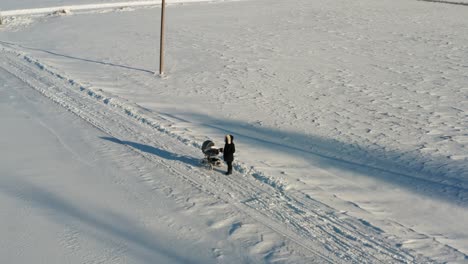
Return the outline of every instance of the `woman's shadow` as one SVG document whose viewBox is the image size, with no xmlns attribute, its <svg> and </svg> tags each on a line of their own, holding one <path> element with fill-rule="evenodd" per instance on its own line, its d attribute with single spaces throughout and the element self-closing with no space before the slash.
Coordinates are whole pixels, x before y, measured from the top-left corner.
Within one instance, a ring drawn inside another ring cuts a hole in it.
<svg viewBox="0 0 468 264">
<path fill-rule="evenodd" d="M 117 144 L 126 145 L 136 149 L 143 152 L 155 155 L 164 159 L 178 161 L 185 163 L 189 165 L 198 167 L 200 164 L 200 159 L 188 156 L 178 155 L 174 153 L 151 146 L 138 143 L 129 141 L 123 141 L 113 137 L 99 137 L 102 139 L 110 141 Z"/>
</svg>

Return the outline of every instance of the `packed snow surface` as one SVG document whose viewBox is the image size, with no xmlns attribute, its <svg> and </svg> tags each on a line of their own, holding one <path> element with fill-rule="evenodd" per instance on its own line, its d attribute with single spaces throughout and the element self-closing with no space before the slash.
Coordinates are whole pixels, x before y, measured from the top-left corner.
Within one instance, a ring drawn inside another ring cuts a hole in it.
<svg viewBox="0 0 468 264">
<path fill-rule="evenodd" d="M 164 75 L 158 75 L 160 5 L 122 6 L 122 1 L 73 0 L 63 1 L 5 1 L 0 8 L 6 15 L 0 28 L 1 125 L 1 138 L 0 185 L 4 223 L 0 227 L 9 244 L 0 248 L 1 262 L 34 262 L 36 258 L 53 259 L 52 263 L 92 261 L 146 263 L 153 259 L 177 263 L 198 262 L 381 263 L 468 262 L 468 19 L 468 6 L 426 1 L 397 0 L 389 1 L 365 0 L 361 1 L 289 0 L 215 1 L 168 5 Z M 210 138 L 222 147 L 225 133 L 234 135 L 237 150 L 234 175 L 223 176 L 224 167 L 210 172 L 199 165 L 201 142 Z M 71 12 L 55 14 L 55 7 L 72 7 Z M 44 242 L 37 248 L 30 246 L 39 236 Z"/>
</svg>

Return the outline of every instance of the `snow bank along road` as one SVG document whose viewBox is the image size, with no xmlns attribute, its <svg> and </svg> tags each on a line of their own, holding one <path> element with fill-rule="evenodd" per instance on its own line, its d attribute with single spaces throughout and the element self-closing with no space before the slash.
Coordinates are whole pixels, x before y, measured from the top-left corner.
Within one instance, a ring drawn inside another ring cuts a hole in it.
<svg viewBox="0 0 468 264">
<path fill-rule="evenodd" d="M 61 237 L 62 245 L 71 255 L 112 262 L 117 259 L 144 257 L 144 262 L 152 258 L 163 258 L 160 247 L 166 241 L 154 241 L 143 228 L 132 226 L 134 220 L 149 228 L 159 228 L 159 222 L 175 221 L 173 211 L 166 219 L 163 213 L 152 210 L 158 193 L 164 193 L 176 203 L 180 214 L 207 220 L 203 229 L 225 230 L 228 237 L 211 250 L 217 260 L 223 259 L 231 263 L 265 261 L 278 261 L 296 263 L 390 263 L 394 262 L 413 263 L 426 263 L 430 261 L 401 248 L 381 230 L 364 221 L 335 210 L 309 196 L 286 191 L 265 181 L 260 172 L 237 168 L 242 174 L 235 177 L 225 177 L 216 171 L 208 171 L 198 166 L 199 147 L 189 144 L 148 120 L 137 118 L 137 110 L 127 103 L 109 101 L 104 94 L 97 94 L 49 70 L 38 62 L 28 57 L 4 48 L 0 54 L 0 75 L 5 84 L 1 87 L 3 111 L 9 99 L 24 95 L 25 99 L 15 99 L 13 109 L 2 112 L 2 118 L 9 119 L 18 110 L 30 113 L 36 111 L 30 104 L 37 104 L 37 92 L 94 126 L 94 132 L 74 118 L 67 117 L 72 129 L 85 130 L 79 133 L 62 127 L 63 123 L 58 122 L 51 126 L 45 124 L 52 112 L 47 109 L 33 115 L 31 121 L 23 120 L 23 129 L 39 131 L 32 123 L 37 122 L 50 131 L 68 153 L 54 154 L 73 156 L 82 166 L 105 170 L 103 178 L 99 170 L 89 178 L 81 178 L 85 173 L 46 174 L 38 179 L 34 172 L 12 174 L 16 177 L 1 177 L 2 202 L 8 207 L 27 207 L 15 216 L 3 215 L 18 232 L 2 230 L 10 243 L 1 254 L 4 261 L 21 261 L 23 257 L 41 256 L 47 258 L 55 255 L 59 260 L 68 257 L 66 253 L 56 249 L 53 234 L 46 235 L 34 225 L 43 225 L 50 229 L 55 225 L 64 225 L 57 236 Z M 140 180 L 127 177 L 116 169 L 105 162 L 96 161 L 85 153 L 88 147 L 93 151 L 105 148 L 103 156 L 110 156 L 127 172 L 134 170 L 139 174 Z M 52 158 L 43 165 L 38 157 L 40 150 L 32 148 L 34 154 L 30 159 L 31 169 L 47 170 L 48 166 L 60 166 L 70 158 Z M 19 129 L 19 134 L 9 135 L 9 139 L 20 140 L 20 150 L 27 148 L 27 136 L 41 140 L 42 136 Z M 102 200 L 103 206 L 125 211 L 128 215 L 135 215 L 133 219 L 127 219 L 107 210 L 102 211 L 94 203 Z M 170 261 L 183 263 L 191 258 L 178 251 L 168 253 Z M 35 234 L 55 246 L 51 249 L 41 242 L 37 250 L 30 244 Z M 195 227 L 173 230 L 178 236 L 194 236 Z M 188 246 L 190 252 L 199 260 L 207 257 L 202 254 L 196 255 L 199 246 Z M 143 182 L 156 191 L 155 197 L 147 190 L 142 192 L 139 186 Z M 83 146 L 69 135 L 63 140 L 61 135 L 68 132 L 73 136 L 84 137 Z M 92 248 L 95 244 L 107 253 L 103 256 Z M 237 246 L 249 253 L 244 255 L 231 248 Z M 123 191 L 126 197 L 116 193 L 109 198 L 108 193 Z M 13 156 L 21 155 L 10 145 Z M 94 244 L 86 245 L 90 239 Z M 14 135 L 23 135 L 24 139 Z"/>
</svg>

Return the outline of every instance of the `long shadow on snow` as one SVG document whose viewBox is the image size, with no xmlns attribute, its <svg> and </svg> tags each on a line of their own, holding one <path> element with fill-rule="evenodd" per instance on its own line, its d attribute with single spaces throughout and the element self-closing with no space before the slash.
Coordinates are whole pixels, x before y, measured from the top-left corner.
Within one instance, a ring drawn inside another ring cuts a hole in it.
<svg viewBox="0 0 468 264">
<path fill-rule="evenodd" d="M 72 201 L 51 192 L 43 189 L 31 183 L 16 178 L 12 181 L 3 179 L 0 183 L 0 191 L 11 197 L 30 202 L 42 209 L 53 212 L 50 218 L 59 224 L 68 223 L 78 223 L 83 225 L 83 228 L 79 230 L 89 236 L 93 237 L 104 244 L 114 244 L 115 239 L 125 242 L 127 252 L 143 263 L 152 264 L 163 256 L 172 263 L 201 263 L 184 255 L 184 253 L 173 248 L 166 242 L 172 239 L 178 243 L 186 243 L 175 238 L 165 237 L 157 237 L 149 230 L 122 215 L 104 208 L 91 208 L 87 204 L 86 208 L 81 208 Z"/>
<path fill-rule="evenodd" d="M 52 55 L 66 58 L 76 60 L 78 60 L 91 63 L 99 64 L 109 66 L 138 71 L 154 74 L 154 72 L 149 70 L 134 67 L 123 65 L 116 64 L 108 62 L 104 62 L 90 59 L 82 58 L 69 55 L 61 54 L 54 52 L 42 49 L 29 47 L 14 43 L 3 41 L 0 40 L 0 43 L 5 45 L 12 46 L 16 46 L 25 49 L 42 52 Z"/>
<path fill-rule="evenodd" d="M 431 168 L 448 169 L 439 171 L 432 169 L 423 170 L 424 162 L 416 155 L 408 153 L 399 153 L 395 151 L 389 151 L 382 148 L 375 150 L 356 145 L 299 133 L 277 130 L 255 126 L 238 121 L 222 120 L 205 115 L 189 113 L 196 120 L 202 120 L 200 125 L 212 128 L 223 133 L 231 133 L 240 141 L 245 142 L 247 146 L 253 146 L 260 145 L 271 150 L 285 152 L 303 158 L 308 158 L 312 164 L 318 167 L 339 169 L 339 170 L 356 172 L 362 175 L 379 179 L 423 195 L 440 199 L 445 201 L 463 206 L 468 206 L 468 174 L 465 162 L 452 160 L 448 161 L 446 157 L 434 157 L 431 161 Z"/>
<path fill-rule="evenodd" d="M 442 0 L 418 0 L 424 2 L 429 2 L 445 4 L 457 5 L 468 6 L 468 3 L 462 2 L 458 2 Z"/>
<path fill-rule="evenodd" d="M 110 141 L 118 144 L 131 146 L 132 147 L 143 152 L 155 155 L 167 160 L 173 160 L 182 162 L 192 166 L 197 166 L 201 160 L 199 159 L 187 156 L 181 156 L 155 147 L 134 142 L 128 141 L 123 141 L 113 137 L 99 137 L 102 139 Z"/>
</svg>

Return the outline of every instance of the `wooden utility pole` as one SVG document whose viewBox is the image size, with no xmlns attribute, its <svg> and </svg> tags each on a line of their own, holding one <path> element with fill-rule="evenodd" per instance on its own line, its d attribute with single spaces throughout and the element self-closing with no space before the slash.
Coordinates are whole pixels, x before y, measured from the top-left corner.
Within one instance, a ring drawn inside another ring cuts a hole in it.
<svg viewBox="0 0 468 264">
<path fill-rule="evenodd" d="M 160 61 L 159 74 L 162 75 L 164 70 L 164 38 L 165 20 L 165 0 L 162 0 L 161 11 L 161 21 L 160 40 Z"/>
</svg>

